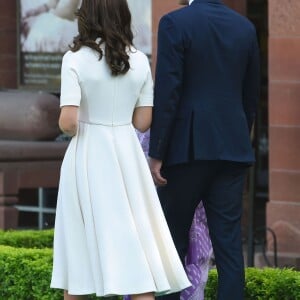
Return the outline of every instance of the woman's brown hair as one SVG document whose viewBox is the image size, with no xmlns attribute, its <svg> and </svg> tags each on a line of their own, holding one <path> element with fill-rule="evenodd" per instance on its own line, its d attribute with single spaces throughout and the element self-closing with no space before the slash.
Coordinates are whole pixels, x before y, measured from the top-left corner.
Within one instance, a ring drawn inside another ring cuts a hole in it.
<svg viewBox="0 0 300 300">
<path fill-rule="evenodd" d="M 104 57 L 111 70 L 112 75 L 116 76 L 122 74 L 126 74 L 130 67 L 128 51 L 133 44 L 133 35 L 131 27 L 131 14 L 128 5 L 127 0 L 82 0 L 81 6 L 76 13 L 78 20 L 78 26 L 79 34 L 73 39 L 73 44 L 70 48 L 74 52 L 78 51 L 83 46 L 87 46 L 95 50 L 99 53 L 99 61 Z M 100 46 L 102 43 L 105 47 L 105 55 Z M 100 38 L 100 44 L 96 42 L 96 38 Z"/>
</svg>

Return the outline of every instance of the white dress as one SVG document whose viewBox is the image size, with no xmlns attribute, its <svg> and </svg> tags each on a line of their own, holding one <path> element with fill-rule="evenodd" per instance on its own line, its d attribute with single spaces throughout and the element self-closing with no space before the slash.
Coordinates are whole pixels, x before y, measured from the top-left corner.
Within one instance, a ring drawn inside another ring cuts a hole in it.
<svg viewBox="0 0 300 300">
<path fill-rule="evenodd" d="M 70 294 L 78 295 L 95 293 L 99 296 L 137 294 L 152 291 L 159 294 L 175 292 L 190 286 L 188 279 L 176 251 L 164 217 L 145 157 L 131 122 L 135 106 L 153 106 L 152 78 L 147 58 L 144 54 L 136 50 L 130 54 L 130 70 L 126 75 L 113 77 L 104 59 L 98 61 L 98 52 L 83 46 L 78 52 L 67 52 L 63 58 L 62 71 L 61 106 L 70 105 L 79 106 L 79 127 L 77 135 L 73 137 L 66 152 L 61 170 L 55 228 L 53 269 L 51 287 L 68 290 Z"/>
</svg>

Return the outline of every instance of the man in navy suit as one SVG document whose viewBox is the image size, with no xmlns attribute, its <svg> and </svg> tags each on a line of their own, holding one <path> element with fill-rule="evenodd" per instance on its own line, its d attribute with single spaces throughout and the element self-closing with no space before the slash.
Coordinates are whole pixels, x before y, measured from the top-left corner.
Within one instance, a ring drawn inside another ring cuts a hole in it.
<svg viewBox="0 0 300 300">
<path fill-rule="evenodd" d="M 255 118 L 260 86 L 259 63 L 259 52 L 255 28 L 247 19 L 225 6 L 221 0 L 200 0 L 188 1 L 180 0 L 181 4 L 190 5 L 163 16 L 160 22 L 158 34 L 158 51 L 156 72 L 154 109 L 149 152 L 151 170 L 155 183 L 159 186 L 158 190 L 161 202 L 177 249 L 183 261 L 187 252 L 189 231 L 195 209 L 202 198 L 205 209 L 219 277 L 218 292 L 218 300 L 243 300 L 244 282 L 244 269 L 241 232 L 242 196 L 247 167 L 255 161 L 251 144 L 250 132 Z M 161 298 L 179 300 L 179 293 Z"/>
</svg>

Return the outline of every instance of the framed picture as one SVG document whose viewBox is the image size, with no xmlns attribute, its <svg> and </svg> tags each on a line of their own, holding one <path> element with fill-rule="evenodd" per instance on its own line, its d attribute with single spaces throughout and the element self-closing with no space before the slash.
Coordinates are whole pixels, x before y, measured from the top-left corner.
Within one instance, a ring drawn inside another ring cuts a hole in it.
<svg viewBox="0 0 300 300">
<path fill-rule="evenodd" d="M 39 90 L 45 90 L 51 92 L 59 92 L 60 86 L 60 72 L 62 56 L 68 49 L 74 37 L 78 34 L 77 23 L 74 13 L 80 6 L 82 0 L 18 0 L 19 28 L 18 40 L 19 72 L 19 87 L 28 89 Z M 149 56 L 151 55 L 151 34 L 152 30 L 151 26 L 152 20 L 151 12 L 152 0 L 127 0 L 132 13 L 132 26 L 135 37 L 134 42 L 135 47 L 144 52 Z"/>
<path fill-rule="evenodd" d="M 133 32 L 135 37 L 134 42 L 136 48 L 142 51 L 149 56 L 151 56 L 152 50 L 152 0 L 127 0 L 132 14 L 132 22 Z"/>
</svg>

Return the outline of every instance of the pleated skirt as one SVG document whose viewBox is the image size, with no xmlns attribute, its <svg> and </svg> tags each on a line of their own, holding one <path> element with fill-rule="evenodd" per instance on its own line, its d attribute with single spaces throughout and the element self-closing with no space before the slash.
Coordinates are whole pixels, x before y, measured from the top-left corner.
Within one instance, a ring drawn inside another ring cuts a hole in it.
<svg viewBox="0 0 300 300">
<path fill-rule="evenodd" d="M 67 290 L 71 295 L 97 294 L 97 296 L 126 295 L 153 292 L 157 295 L 176 292 L 188 287 L 190 283 L 178 256 L 165 219 L 156 191 L 147 162 L 132 125 L 116 126 L 115 127 L 80 123 L 78 134 L 71 141 L 65 155 L 61 169 L 55 226 L 53 269 L 51 287 Z"/>
</svg>

